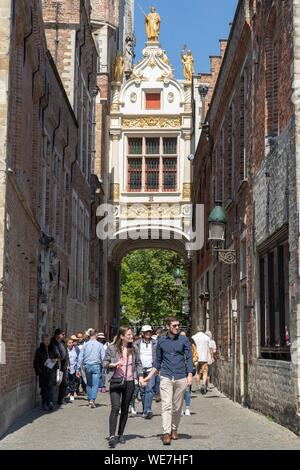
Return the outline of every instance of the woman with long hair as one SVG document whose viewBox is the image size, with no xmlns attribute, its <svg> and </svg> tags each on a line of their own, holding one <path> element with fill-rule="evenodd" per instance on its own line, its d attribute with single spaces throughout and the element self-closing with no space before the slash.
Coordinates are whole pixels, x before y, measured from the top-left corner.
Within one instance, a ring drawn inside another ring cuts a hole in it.
<svg viewBox="0 0 300 470">
<path fill-rule="evenodd" d="M 109 447 L 114 448 L 118 442 L 125 443 L 124 432 L 128 417 L 128 413 L 129 407 L 134 390 L 135 384 L 134 380 L 138 379 L 142 387 L 143 385 L 143 371 L 139 353 L 133 346 L 133 333 L 131 328 L 127 327 L 121 327 L 114 343 L 109 345 L 106 352 L 103 365 L 107 370 L 107 380 L 110 384 L 111 411 L 109 421 Z M 119 421 L 118 436 L 115 436 L 120 407 L 121 413 Z"/>
</svg>

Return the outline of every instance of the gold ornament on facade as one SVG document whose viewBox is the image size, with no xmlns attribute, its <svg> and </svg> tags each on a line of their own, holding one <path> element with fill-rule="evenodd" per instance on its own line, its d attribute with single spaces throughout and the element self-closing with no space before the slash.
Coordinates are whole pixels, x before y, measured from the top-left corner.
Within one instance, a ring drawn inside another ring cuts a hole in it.
<svg viewBox="0 0 300 470">
<path fill-rule="evenodd" d="M 119 112 L 120 108 L 120 104 L 118 103 L 112 103 L 111 108 L 111 112 Z"/>
<path fill-rule="evenodd" d="M 150 117 L 142 117 L 140 118 L 127 118 L 123 120 L 123 127 L 131 129 L 134 128 L 177 128 L 181 126 L 181 118 L 172 118 Z"/>
<path fill-rule="evenodd" d="M 118 201 L 120 198 L 120 185 L 117 183 L 112 183 L 111 186 L 111 199 L 115 201 Z"/>
<path fill-rule="evenodd" d="M 148 64 L 151 68 L 155 68 L 157 65 L 156 61 L 152 58 L 149 62 Z"/>
<path fill-rule="evenodd" d="M 193 58 L 191 50 L 189 50 L 184 54 L 185 47 L 182 51 L 181 56 L 182 60 L 184 77 L 185 77 L 186 81 L 191 82 L 193 78 L 194 74 L 194 58 Z"/>
<path fill-rule="evenodd" d="M 113 81 L 116 82 L 121 82 L 125 68 L 125 63 L 124 56 L 120 54 L 122 53 L 118 50 L 113 60 L 112 65 L 112 73 Z"/>
<path fill-rule="evenodd" d="M 170 78 L 173 78 L 173 74 L 172 71 L 168 72 L 169 71 L 163 71 L 161 76 L 156 79 L 156 81 L 163 81 L 165 83 L 169 83 Z"/>
<path fill-rule="evenodd" d="M 139 72 L 134 69 L 132 73 L 131 78 L 136 79 L 134 80 L 144 81 L 148 81 L 148 78 L 144 76 L 142 72 Z"/>
<path fill-rule="evenodd" d="M 141 218 L 164 219 L 169 219 L 181 216 L 181 210 L 179 204 L 171 204 L 173 205 L 165 204 L 133 204 L 127 206 L 122 209 L 122 216 L 129 218 Z"/>
<path fill-rule="evenodd" d="M 163 53 L 161 59 L 165 64 L 169 65 L 169 61 L 168 57 L 165 50 L 164 52 L 163 50 Z"/>
<path fill-rule="evenodd" d="M 148 15 L 141 9 L 144 15 L 145 19 L 146 32 L 148 40 L 149 41 L 154 42 L 158 42 L 159 37 L 160 33 L 160 26 L 161 20 L 160 16 L 156 11 L 154 6 L 153 5 L 150 9 L 150 13 Z"/>
<path fill-rule="evenodd" d="M 190 183 L 183 183 L 183 199 L 186 200 L 191 200 L 192 196 L 192 184 Z"/>
<path fill-rule="evenodd" d="M 146 205 L 140 204 L 133 204 L 127 206 L 125 211 L 126 217 L 131 218 L 147 218 L 148 216 L 148 210 Z"/>
</svg>

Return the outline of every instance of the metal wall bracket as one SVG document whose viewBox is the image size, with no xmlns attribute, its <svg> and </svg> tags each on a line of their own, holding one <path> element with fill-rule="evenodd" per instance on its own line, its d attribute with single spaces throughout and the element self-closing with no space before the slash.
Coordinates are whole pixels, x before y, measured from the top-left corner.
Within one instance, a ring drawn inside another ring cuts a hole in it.
<svg viewBox="0 0 300 470">
<path fill-rule="evenodd" d="M 220 249 L 222 250 L 217 250 L 218 254 L 218 259 L 225 264 L 236 264 L 236 251 L 234 250 L 224 250 Z"/>
</svg>

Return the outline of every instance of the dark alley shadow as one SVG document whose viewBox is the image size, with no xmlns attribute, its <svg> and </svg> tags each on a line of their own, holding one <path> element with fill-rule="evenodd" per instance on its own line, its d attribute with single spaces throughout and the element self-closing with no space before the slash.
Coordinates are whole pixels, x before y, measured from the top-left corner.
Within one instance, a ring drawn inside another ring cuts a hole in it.
<svg viewBox="0 0 300 470">
<path fill-rule="evenodd" d="M 207 395 L 203 397 L 206 399 L 226 399 L 226 397 L 224 396 L 213 395 L 212 397 L 212 395 L 208 396 Z"/>
<path fill-rule="evenodd" d="M 151 419 L 145 419 L 142 414 L 143 413 L 139 413 L 136 415 L 131 415 L 129 414 L 128 418 L 141 418 L 145 420 L 145 422 L 149 422 L 155 417 L 161 417 L 161 414 L 157 413 L 153 414 Z"/>
<path fill-rule="evenodd" d="M 46 415 L 50 415 L 59 411 L 60 411 L 66 407 L 72 408 L 73 404 L 72 402 L 67 402 L 62 405 L 55 405 L 53 411 L 43 411 L 40 407 L 36 407 L 27 412 L 17 419 L 15 423 L 11 425 L 7 431 L 0 438 L 0 442 L 10 435 L 21 429 L 26 426 L 31 424 L 35 421 Z M 82 402 L 78 405 L 78 409 L 84 407 L 88 408 L 88 403 L 86 397 L 77 397 L 76 400 Z M 96 408 L 108 407 L 110 405 L 106 404 L 96 403 Z"/>
<path fill-rule="evenodd" d="M 33 408 L 32 410 L 28 411 L 20 417 L 16 419 L 18 420 L 12 425 L 11 425 L 4 435 L 1 436 L 0 441 L 0 442 L 4 439 L 11 434 L 12 434 L 26 426 L 32 424 L 33 422 L 46 415 L 49 415 L 55 413 L 60 410 L 62 406 L 66 406 L 68 405 L 64 405 L 58 406 L 56 405 L 52 411 L 44 411 L 39 407 Z"/>
<path fill-rule="evenodd" d="M 189 440 L 193 438 L 193 436 L 186 434 L 184 434 L 178 433 L 178 439 L 180 439 Z M 143 436 L 144 437 L 148 439 L 151 438 L 160 438 L 162 441 L 162 434 L 155 434 L 157 435 Z"/>
<path fill-rule="evenodd" d="M 145 436 L 139 435 L 129 434 L 125 434 L 124 437 L 126 442 L 125 443 L 128 441 L 134 440 L 137 439 L 145 439 Z"/>
</svg>

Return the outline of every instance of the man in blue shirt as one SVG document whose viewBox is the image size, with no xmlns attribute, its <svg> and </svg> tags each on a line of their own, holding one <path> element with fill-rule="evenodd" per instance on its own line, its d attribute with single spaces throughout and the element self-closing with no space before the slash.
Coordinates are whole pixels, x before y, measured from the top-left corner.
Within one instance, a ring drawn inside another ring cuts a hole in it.
<svg viewBox="0 0 300 470">
<path fill-rule="evenodd" d="M 155 373 L 160 373 L 160 386 L 162 407 L 163 445 L 171 445 L 171 439 L 178 440 L 178 435 L 177 431 L 179 425 L 184 396 L 187 386 L 192 385 L 192 375 L 193 369 L 192 352 L 189 340 L 186 336 L 179 335 L 179 321 L 174 317 L 170 317 L 166 319 L 167 334 L 159 337 L 154 365 L 150 373 L 144 380 L 144 384 L 148 383 Z"/>
<path fill-rule="evenodd" d="M 91 329 L 89 333 L 90 337 L 89 341 L 85 343 L 81 350 L 79 355 L 77 368 L 78 370 L 76 375 L 80 378 L 80 373 L 79 371 L 82 364 L 85 369 L 87 384 L 86 388 L 88 401 L 91 408 L 96 408 L 95 401 L 97 397 L 100 374 L 101 369 L 105 354 L 105 350 L 103 345 L 97 341 L 97 334 L 96 330 Z"/>
</svg>

